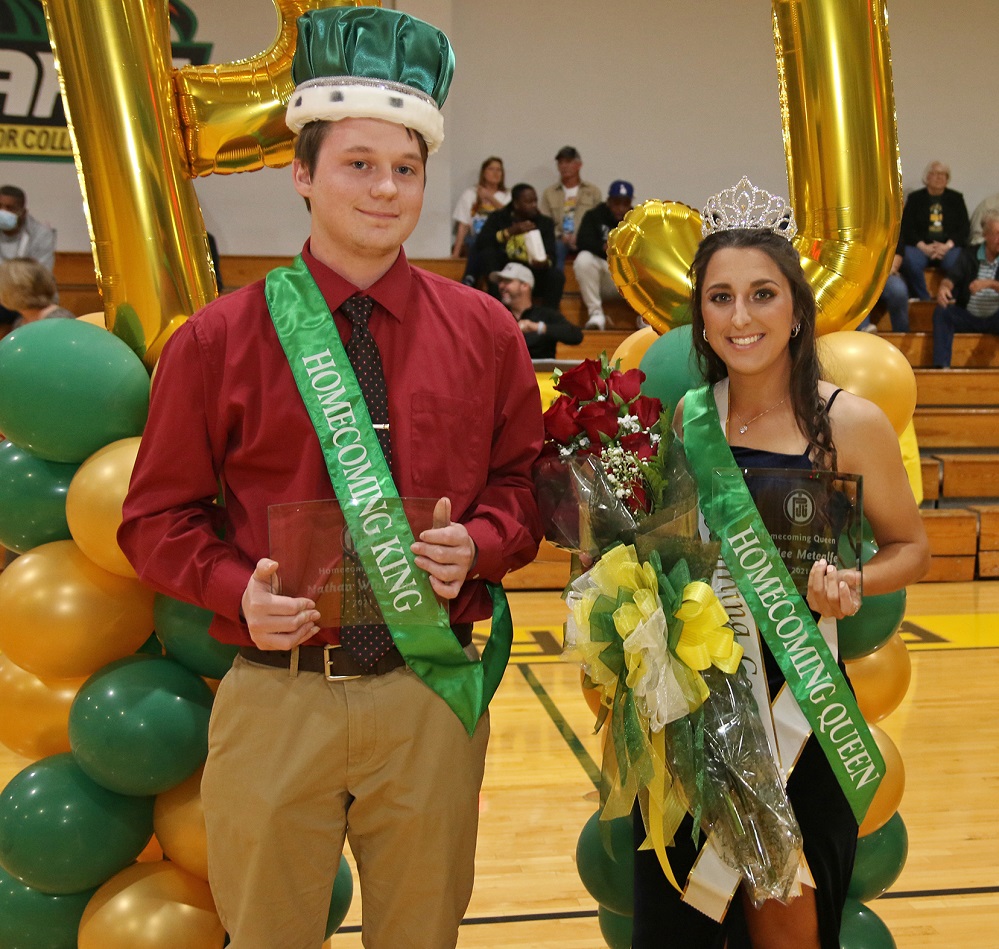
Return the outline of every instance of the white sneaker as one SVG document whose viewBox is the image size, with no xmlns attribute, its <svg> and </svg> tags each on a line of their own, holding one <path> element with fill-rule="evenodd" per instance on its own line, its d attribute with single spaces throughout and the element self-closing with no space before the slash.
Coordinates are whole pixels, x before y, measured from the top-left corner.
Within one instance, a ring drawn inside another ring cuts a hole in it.
<svg viewBox="0 0 999 949">
<path fill-rule="evenodd" d="M 602 313 L 597 313 L 590 316 L 584 327 L 585 329 L 604 330 L 606 327 L 606 316 Z"/>
</svg>

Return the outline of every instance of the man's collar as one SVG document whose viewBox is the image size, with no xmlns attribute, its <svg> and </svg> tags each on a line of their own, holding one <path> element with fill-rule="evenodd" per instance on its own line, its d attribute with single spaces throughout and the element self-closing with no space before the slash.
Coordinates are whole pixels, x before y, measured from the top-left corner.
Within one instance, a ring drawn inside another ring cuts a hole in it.
<svg viewBox="0 0 999 949">
<path fill-rule="evenodd" d="M 400 248 L 398 257 L 386 273 L 367 289 L 363 291 L 320 261 L 311 253 L 310 242 L 306 241 L 302 251 L 302 257 L 331 310 L 335 311 L 351 296 L 361 293 L 372 298 L 400 323 L 405 317 L 408 307 L 412 275 L 404 250 Z"/>
</svg>

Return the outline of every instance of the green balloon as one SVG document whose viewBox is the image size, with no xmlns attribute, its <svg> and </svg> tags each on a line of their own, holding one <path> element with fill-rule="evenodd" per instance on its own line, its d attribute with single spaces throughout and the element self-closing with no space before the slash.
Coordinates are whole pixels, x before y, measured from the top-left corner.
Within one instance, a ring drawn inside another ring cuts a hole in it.
<svg viewBox="0 0 999 949">
<path fill-rule="evenodd" d="M 50 541 L 72 539 L 66 517 L 66 498 L 70 482 L 79 465 L 54 462 L 40 458 L 8 441 L 2 441 L 0 445 L 0 545 L 20 553 Z"/>
<path fill-rule="evenodd" d="M 127 795 L 155 795 L 176 786 L 194 772 L 207 756 L 207 733 L 213 694 L 203 680 L 174 661 L 145 654 L 136 654 L 105 665 L 84 683 L 69 709 L 69 737 L 73 755 L 86 774 L 107 789 Z"/>
<path fill-rule="evenodd" d="M 76 320 L 43 320 L 18 329 L 0 340 L 0 429 L 14 444 L 50 461 L 80 463 L 104 445 L 123 438 L 141 435 L 148 410 L 149 378 L 142 361 L 122 341 L 98 326 Z"/>
<path fill-rule="evenodd" d="M 618 818 L 610 821 L 600 821 L 596 812 L 585 824 L 577 843 L 576 854 L 577 870 L 586 889 L 599 905 L 621 915 L 629 916 L 633 914 L 634 891 L 633 887 L 634 861 L 634 847 L 631 817 Z"/>
<path fill-rule="evenodd" d="M 848 898 L 845 903 L 840 932 L 840 949 L 897 949 L 895 942 L 886 925 L 872 910 L 853 898 Z"/>
<path fill-rule="evenodd" d="M 341 855 L 340 864 L 334 882 L 326 929 L 326 938 L 331 937 L 339 928 L 346 916 L 352 901 L 353 891 L 353 878 L 348 864 L 345 858 Z"/>
<path fill-rule="evenodd" d="M 897 880 L 907 859 L 908 843 L 907 830 L 901 817 L 897 811 L 882 827 L 858 839 L 855 863 L 848 891 L 850 897 L 865 902 L 876 899 L 886 892 Z"/>
<path fill-rule="evenodd" d="M 840 652 L 844 661 L 851 661 L 869 655 L 889 640 L 898 629 L 905 615 L 906 601 L 905 588 L 885 594 L 864 597 L 857 613 L 839 620 L 837 624 Z"/>
<path fill-rule="evenodd" d="M 640 369 L 647 375 L 642 387 L 643 394 L 658 398 L 672 410 L 687 391 L 705 384 L 697 363 L 691 340 L 691 328 L 689 324 L 671 329 L 651 345 L 640 362 Z"/>
<path fill-rule="evenodd" d="M 133 862 L 152 836 L 154 798 L 122 796 L 95 783 L 81 769 L 70 753 L 48 757 L 25 768 L 10 781 L 0 796 L 0 865 L 24 885 L 48 894 L 73 894 L 98 886 Z"/>
<path fill-rule="evenodd" d="M 633 921 L 632 917 L 615 913 L 603 906 L 598 906 L 598 918 L 601 934 L 610 949 L 630 949 L 632 943 Z"/>
<path fill-rule="evenodd" d="M 229 669 L 238 651 L 238 646 L 221 643 L 208 633 L 208 628 L 214 614 L 210 611 L 157 593 L 154 602 L 154 623 L 157 635 L 169 656 L 200 676 L 221 679 Z"/>
<path fill-rule="evenodd" d="M 86 906 L 96 889 L 91 888 L 76 894 L 47 894 L 26 886 L 0 868 L 0 949 L 76 949 L 79 924 Z"/>
</svg>

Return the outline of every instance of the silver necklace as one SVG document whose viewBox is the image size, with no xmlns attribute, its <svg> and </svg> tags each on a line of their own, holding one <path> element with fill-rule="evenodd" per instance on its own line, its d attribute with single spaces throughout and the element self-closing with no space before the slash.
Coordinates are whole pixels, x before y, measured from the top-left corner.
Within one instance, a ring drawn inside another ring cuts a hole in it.
<svg viewBox="0 0 999 949">
<path fill-rule="evenodd" d="M 739 413 L 732 409 L 732 413 L 743 423 L 738 430 L 740 434 L 745 434 L 752 423 L 771 411 L 778 407 L 786 401 L 787 395 L 780 400 L 748 420 L 743 420 Z"/>
</svg>

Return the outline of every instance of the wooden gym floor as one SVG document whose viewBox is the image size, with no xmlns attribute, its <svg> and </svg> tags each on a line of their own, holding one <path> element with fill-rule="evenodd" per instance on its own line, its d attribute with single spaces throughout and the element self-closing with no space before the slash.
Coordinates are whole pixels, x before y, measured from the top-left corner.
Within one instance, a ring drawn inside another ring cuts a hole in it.
<svg viewBox="0 0 999 949">
<path fill-rule="evenodd" d="M 903 636 L 911 650 L 912 680 L 903 705 L 880 724 L 899 748 L 906 770 L 906 787 L 900 810 L 909 834 L 909 858 L 892 891 L 870 905 L 891 930 L 898 949 L 952 949 L 957 946 L 999 947 L 999 793 L 999 581 L 923 584 L 910 589 Z M 491 707 L 492 734 L 482 795 L 476 886 L 458 944 L 461 949 L 524 947 L 539 949 L 603 949 L 594 903 L 581 885 L 574 864 L 575 845 L 583 824 L 596 808 L 595 780 L 601 740 L 592 734 L 592 718 L 580 693 L 578 668 L 558 661 L 564 606 L 556 593 L 515 593 L 510 596 L 516 630 L 513 661 Z M 355 902 L 341 930 L 327 942 L 328 949 L 359 948 L 360 902 L 355 888 Z"/>
<path fill-rule="evenodd" d="M 999 580 L 970 583 L 921 584 L 910 589 L 903 635 L 911 650 L 912 682 L 902 706 L 880 724 L 899 748 L 906 770 L 905 794 L 899 809 L 909 834 L 909 858 L 892 891 L 870 905 L 890 928 L 899 949 L 951 949 L 958 946 L 999 947 L 999 821 L 996 817 L 999 774 Z M 583 824 L 595 810 L 600 738 L 592 734 L 592 718 L 580 693 L 578 668 L 559 661 L 564 606 L 556 593 L 513 593 L 511 597 L 516 633 L 513 659 L 491 708 L 492 734 L 483 789 L 475 890 L 459 940 L 459 948 L 604 949 L 593 902 L 580 883 L 574 863 L 575 844 Z M 354 902 L 341 930 L 328 941 L 326 949 L 359 949 L 360 898 L 356 887 Z M 19 768 L 15 757 L 0 746 L 0 768 Z"/>
</svg>

